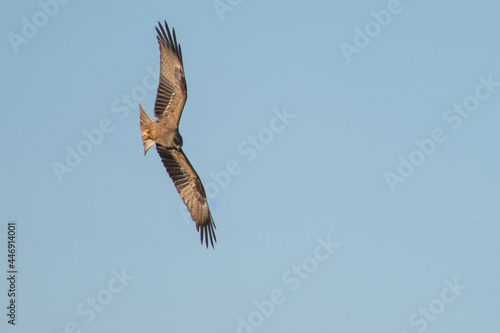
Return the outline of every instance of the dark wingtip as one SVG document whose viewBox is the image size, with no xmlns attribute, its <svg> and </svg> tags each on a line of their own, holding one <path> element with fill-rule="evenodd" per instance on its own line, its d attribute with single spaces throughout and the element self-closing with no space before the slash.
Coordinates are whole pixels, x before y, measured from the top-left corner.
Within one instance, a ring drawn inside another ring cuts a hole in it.
<svg viewBox="0 0 500 333">
<path fill-rule="evenodd" d="M 203 245 L 205 238 L 205 244 L 207 249 L 208 249 L 209 241 L 210 239 L 210 243 L 213 249 L 214 249 L 214 241 L 216 244 L 217 240 L 214 231 L 212 227 L 216 227 L 215 226 L 212 219 L 208 224 L 202 227 L 201 226 L 201 230 L 199 230 L 200 234 L 200 243 Z"/>
<path fill-rule="evenodd" d="M 182 53 L 180 45 L 177 41 L 175 32 L 175 28 L 172 28 L 172 33 L 165 19 L 163 25 L 158 20 L 158 27 L 155 27 L 157 34 L 157 39 L 160 44 L 163 43 L 167 44 L 168 47 L 176 53 L 182 65 L 183 62 L 182 57 Z"/>
</svg>

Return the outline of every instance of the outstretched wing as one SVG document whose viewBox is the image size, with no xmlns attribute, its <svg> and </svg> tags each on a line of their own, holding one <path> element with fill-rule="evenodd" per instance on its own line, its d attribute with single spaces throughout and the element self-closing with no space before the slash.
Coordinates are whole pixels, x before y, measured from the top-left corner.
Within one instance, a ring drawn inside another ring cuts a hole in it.
<svg viewBox="0 0 500 333">
<path fill-rule="evenodd" d="M 196 223 L 196 227 L 200 234 L 200 238 L 202 245 L 204 237 L 207 248 L 208 246 L 208 238 L 213 248 L 216 239 L 214 231 L 215 225 L 209 209 L 205 191 L 200 179 L 185 155 L 182 150 L 178 150 L 173 148 L 168 149 L 161 145 L 157 144 L 156 148 L 169 175 L 173 181 L 177 190 L 188 209 L 192 218 Z"/>
<path fill-rule="evenodd" d="M 156 28 L 160 51 L 160 75 L 154 111 L 156 117 L 159 122 L 166 123 L 168 128 L 178 128 L 179 121 L 187 98 L 187 89 L 184 72 L 182 58 L 181 48 L 176 39 L 175 30 L 172 28 L 172 35 L 165 20 L 165 28 L 158 21 L 159 27 Z"/>
</svg>

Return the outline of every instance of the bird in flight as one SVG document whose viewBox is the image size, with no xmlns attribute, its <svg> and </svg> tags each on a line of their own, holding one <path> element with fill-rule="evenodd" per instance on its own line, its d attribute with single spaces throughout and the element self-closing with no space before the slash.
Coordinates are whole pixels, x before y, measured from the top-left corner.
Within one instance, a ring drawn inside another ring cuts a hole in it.
<svg viewBox="0 0 500 333">
<path fill-rule="evenodd" d="M 144 155 L 154 144 L 166 169 L 189 212 L 200 234 L 200 238 L 202 245 L 204 240 L 207 248 L 209 240 L 213 248 L 216 241 L 214 230 L 215 226 L 208 204 L 204 188 L 199 177 L 182 150 L 183 140 L 178 130 L 179 121 L 187 98 L 187 89 L 180 44 L 177 43 L 175 28 L 171 33 L 165 20 L 163 27 L 159 21 L 156 29 L 160 52 L 160 71 L 159 84 L 154 109 L 156 121 L 153 121 L 140 105 L 140 127 L 144 148 Z"/>
</svg>

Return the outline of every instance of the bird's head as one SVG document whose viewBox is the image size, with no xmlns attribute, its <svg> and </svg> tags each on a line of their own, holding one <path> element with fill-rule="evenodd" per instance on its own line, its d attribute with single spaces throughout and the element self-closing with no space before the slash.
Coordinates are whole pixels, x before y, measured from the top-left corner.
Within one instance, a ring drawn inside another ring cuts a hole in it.
<svg viewBox="0 0 500 333">
<path fill-rule="evenodd" d="M 178 150 L 180 150 L 183 144 L 183 140 L 178 130 L 166 130 L 168 131 L 164 131 L 163 135 L 162 140 L 158 141 L 158 143 L 159 143 L 166 147 L 170 148 L 174 148 Z"/>
<path fill-rule="evenodd" d="M 177 131 L 176 130 L 174 137 L 173 135 L 173 139 L 174 147 L 180 150 L 183 145 L 183 139 L 179 132 Z"/>
</svg>

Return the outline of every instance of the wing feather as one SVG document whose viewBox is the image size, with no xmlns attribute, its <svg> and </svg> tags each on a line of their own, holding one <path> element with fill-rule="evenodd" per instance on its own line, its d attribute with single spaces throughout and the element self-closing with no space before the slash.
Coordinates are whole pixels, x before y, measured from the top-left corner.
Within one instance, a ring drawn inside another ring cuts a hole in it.
<svg viewBox="0 0 500 333">
<path fill-rule="evenodd" d="M 178 128 L 179 121 L 187 98 L 187 88 L 184 71 L 180 44 L 177 43 L 175 28 L 171 32 L 165 20 L 165 29 L 159 21 L 156 29 L 160 52 L 160 75 L 154 111 L 157 121 L 166 123 L 168 128 Z"/>
<path fill-rule="evenodd" d="M 185 155 L 182 150 L 173 149 L 169 149 L 157 143 L 156 148 L 169 175 L 173 181 L 176 188 L 196 224 L 196 228 L 200 233 L 200 240 L 203 245 L 203 238 L 207 247 L 209 239 L 213 248 L 216 239 L 214 231 L 215 225 L 209 209 L 205 191 L 201 182 L 196 172 Z"/>
</svg>

